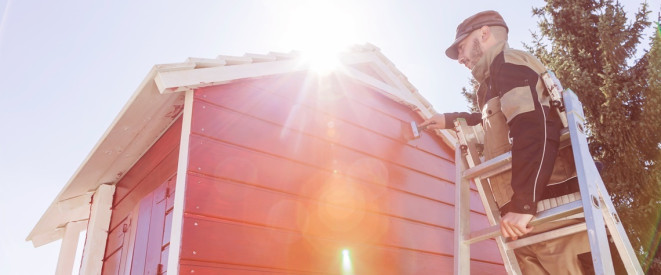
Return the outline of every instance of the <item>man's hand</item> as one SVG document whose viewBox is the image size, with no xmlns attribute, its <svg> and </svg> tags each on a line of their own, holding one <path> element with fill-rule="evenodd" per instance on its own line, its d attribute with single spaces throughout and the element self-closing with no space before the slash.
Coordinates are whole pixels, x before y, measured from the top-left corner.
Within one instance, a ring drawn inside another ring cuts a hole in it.
<svg viewBox="0 0 661 275">
<path fill-rule="evenodd" d="M 529 222 L 531 221 L 534 216 L 530 214 L 522 214 L 518 213 L 508 212 L 501 220 L 501 232 L 504 237 L 508 237 L 515 240 L 529 233 L 533 230 L 533 227 L 528 227 Z"/>
<path fill-rule="evenodd" d="M 445 119 L 444 114 L 434 114 L 433 116 L 419 125 L 419 128 L 424 129 L 436 130 L 437 129 L 445 129 Z"/>
</svg>

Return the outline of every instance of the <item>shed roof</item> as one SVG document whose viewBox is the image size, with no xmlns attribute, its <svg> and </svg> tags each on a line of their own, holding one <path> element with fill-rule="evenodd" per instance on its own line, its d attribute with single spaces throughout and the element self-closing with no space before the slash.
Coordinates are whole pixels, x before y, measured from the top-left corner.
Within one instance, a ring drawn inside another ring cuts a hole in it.
<svg viewBox="0 0 661 275">
<path fill-rule="evenodd" d="M 184 91 L 209 86 L 220 85 L 238 80 L 283 74 L 311 69 L 302 54 L 296 52 L 286 53 L 271 52 L 267 54 L 246 54 L 242 56 L 219 56 L 213 59 L 197 58 L 189 58 L 183 63 L 155 65 L 138 87 L 136 91 L 84 161 L 45 212 L 26 239 L 33 242 L 33 246 L 39 246 L 62 238 L 66 224 L 74 221 L 86 221 L 89 217 L 89 205 L 93 192 L 102 184 L 116 184 L 122 177 L 158 139 L 178 117 L 183 109 Z M 378 48 L 370 44 L 353 47 L 339 55 L 340 65 L 336 71 L 362 82 L 388 97 L 411 108 L 424 118 L 428 118 L 435 112 L 430 104 L 395 66 L 392 62 L 383 55 Z M 450 147 L 456 143 L 455 137 L 448 131 L 437 132 Z M 368 65 L 379 77 L 375 77 L 362 71 L 352 65 Z"/>
</svg>

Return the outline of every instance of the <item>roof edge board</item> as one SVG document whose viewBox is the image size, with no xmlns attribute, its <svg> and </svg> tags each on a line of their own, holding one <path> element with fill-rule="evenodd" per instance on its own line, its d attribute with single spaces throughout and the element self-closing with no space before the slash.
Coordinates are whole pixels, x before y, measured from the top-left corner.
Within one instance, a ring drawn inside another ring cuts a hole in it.
<svg viewBox="0 0 661 275">
<path fill-rule="evenodd" d="M 154 80 L 160 92 L 163 94 L 179 92 L 196 89 L 202 87 L 217 85 L 240 79 L 261 77 L 308 69 L 308 66 L 302 64 L 297 60 L 284 60 L 268 62 L 208 68 L 167 72 L 157 72 Z"/>
<path fill-rule="evenodd" d="M 340 71 L 344 73 L 348 76 L 358 80 L 368 85 L 381 91 L 385 95 L 395 101 L 405 105 L 412 109 L 419 109 L 420 107 L 410 95 L 403 91 L 384 82 L 383 82 L 356 69 L 347 67 Z"/>
</svg>

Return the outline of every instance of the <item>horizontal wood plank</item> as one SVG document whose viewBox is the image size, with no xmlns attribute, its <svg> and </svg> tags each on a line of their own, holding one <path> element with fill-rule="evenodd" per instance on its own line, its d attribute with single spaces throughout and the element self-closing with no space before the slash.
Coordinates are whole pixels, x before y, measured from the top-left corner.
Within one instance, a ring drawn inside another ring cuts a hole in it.
<svg viewBox="0 0 661 275">
<path fill-rule="evenodd" d="M 105 255 L 110 255 L 114 252 L 122 247 L 124 242 L 125 236 L 125 232 L 123 232 L 123 226 L 125 223 L 128 228 L 129 219 L 125 219 L 118 223 L 118 226 L 113 229 L 109 232 L 107 241 L 106 246 Z"/>
<path fill-rule="evenodd" d="M 224 219 L 300 232 L 314 236 L 354 242 L 375 243 L 442 254 L 452 254 L 453 234 L 451 229 L 436 227 L 401 218 L 384 213 L 382 209 L 368 209 L 370 204 L 388 205 L 394 202 L 385 197 L 372 199 L 370 193 L 355 189 L 349 185 L 339 185 L 335 183 L 323 187 L 325 193 L 319 198 L 304 198 L 297 196 L 225 181 L 220 181 L 198 176 L 190 175 L 190 180 L 195 183 L 188 186 L 187 195 L 186 212 L 199 215 L 217 217 Z M 418 199 L 404 200 L 399 204 L 418 209 L 422 209 L 434 216 L 444 217 L 453 216 L 453 208 L 440 204 L 435 207 L 417 207 Z M 475 258 L 490 261 L 499 260 L 490 256 L 498 252 L 493 244 L 477 251 Z M 485 222 L 486 218 L 473 212 L 474 220 Z M 382 199 L 386 201 L 374 202 Z"/>
<path fill-rule="evenodd" d="M 323 180 L 329 178 L 329 174 L 337 174 L 345 176 L 350 180 L 360 182 L 373 193 L 396 192 L 418 196 L 452 205 L 454 201 L 454 184 L 436 179 L 428 175 L 416 172 L 376 159 L 353 154 L 349 151 L 344 154 L 337 153 L 334 160 L 329 162 L 335 168 L 330 171 L 295 161 L 278 157 L 225 143 L 207 139 L 200 136 L 191 136 L 190 167 L 191 171 L 225 179 L 242 182 L 291 193 L 305 192 L 315 187 L 313 183 L 319 179 Z M 483 213 L 483 208 L 478 200 L 471 200 L 471 207 L 475 212 Z"/>
<path fill-rule="evenodd" d="M 278 274 L 287 275 L 306 275 L 311 273 L 298 271 L 267 268 L 252 266 L 225 264 L 184 260 L 180 266 L 180 271 L 184 274 L 211 275 L 222 274 L 245 275 L 274 275 Z M 401 261 L 401 266 L 396 267 L 391 270 L 381 270 L 385 273 L 373 273 L 381 275 L 403 275 L 401 274 L 412 275 L 445 274 L 452 274 L 453 263 L 451 257 L 436 258 L 432 260 L 435 264 L 424 265 L 420 264 L 423 260 L 412 258 L 417 256 L 412 256 L 406 261 Z M 472 274 L 506 275 L 507 274 L 503 265 L 496 264 L 477 261 L 470 261 Z M 365 274 L 355 272 L 352 274 Z"/>
<path fill-rule="evenodd" d="M 420 274 L 441 274 L 451 269 L 451 261 L 446 262 L 449 266 L 439 266 L 439 259 L 450 258 L 446 255 L 434 254 L 408 250 L 404 250 L 392 247 L 349 243 L 320 238 L 315 238 L 288 231 L 239 224 L 186 215 L 184 223 L 184 240 L 182 250 L 182 261 L 189 260 L 278 269 L 313 272 L 327 272 L 336 274 L 341 272 L 342 250 L 348 249 L 356 274 L 414 274 L 418 272 L 429 272 Z M 233 249 L 216 249 L 219 247 L 230 247 Z"/>
<path fill-rule="evenodd" d="M 194 117 L 191 129 L 193 133 L 260 151 L 318 166 L 324 166 L 326 161 L 334 159 L 334 155 L 349 151 L 359 157 L 372 157 L 449 181 L 453 181 L 455 171 L 453 162 L 446 160 L 434 155 L 396 142 L 345 123 L 323 120 L 309 123 L 303 128 L 303 132 L 271 123 L 225 109 L 219 108 L 207 103 L 196 101 L 194 105 Z M 214 122 L 214 118 L 223 117 L 223 123 Z M 331 136 L 327 138 L 316 138 L 313 134 Z M 292 118 L 292 124 L 297 124 L 296 119 Z"/>
<path fill-rule="evenodd" d="M 250 114 L 281 125 L 292 114 L 287 110 L 295 110 L 296 114 L 313 110 L 343 123 L 349 123 L 420 150 L 426 151 L 441 157 L 452 160 L 454 155 L 453 148 L 449 148 L 442 143 L 438 137 L 429 133 L 423 133 L 420 138 L 411 140 L 405 138 L 406 133 L 410 133 L 410 121 L 422 122 L 421 118 L 413 119 L 409 117 L 401 118 L 395 117 L 382 106 L 381 110 L 361 104 L 344 97 L 337 100 L 320 102 L 305 100 L 310 98 L 302 96 L 294 96 L 287 93 L 276 95 L 273 91 L 273 87 L 266 89 L 252 85 L 237 84 L 231 85 L 217 86 L 200 89 L 196 94 L 196 98 L 201 99 L 216 105 L 241 113 Z M 385 104 L 393 101 L 386 98 L 380 99 Z M 390 108 L 407 108 L 398 104 Z M 352 92 L 370 92 L 361 90 Z"/>
<path fill-rule="evenodd" d="M 266 78 L 255 81 L 247 81 L 245 85 L 254 87 L 258 89 L 270 91 L 281 96 L 293 98 L 298 102 L 309 102 L 312 106 L 330 104 L 334 104 L 343 100 L 364 105 L 388 115 L 399 119 L 403 121 L 409 121 L 419 119 L 419 116 L 409 108 L 373 90 L 373 88 L 352 79 L 345 78 L 332 80 L 328 78 L 325 80 L 312 75 L 300 74 L 292 74 L 285 79 L 281 78 Z"/>
</svg>

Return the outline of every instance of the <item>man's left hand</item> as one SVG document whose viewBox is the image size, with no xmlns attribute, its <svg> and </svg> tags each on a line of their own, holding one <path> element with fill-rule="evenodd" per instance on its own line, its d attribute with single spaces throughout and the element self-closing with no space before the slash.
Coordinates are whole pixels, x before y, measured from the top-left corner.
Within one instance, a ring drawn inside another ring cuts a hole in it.
<svg viewBox="0 0 661 275">
<path fill-rule="evenodd" d="M 515 240 L 529 233 L 533 230 L 533 227 L 529 227 L 528 225 L 534 216 L 530 214 L 522 214 L 518 213 L 508 212 L 501 220 L 501 232 L 504 237 L 508 237 Z"/>
</svg>

